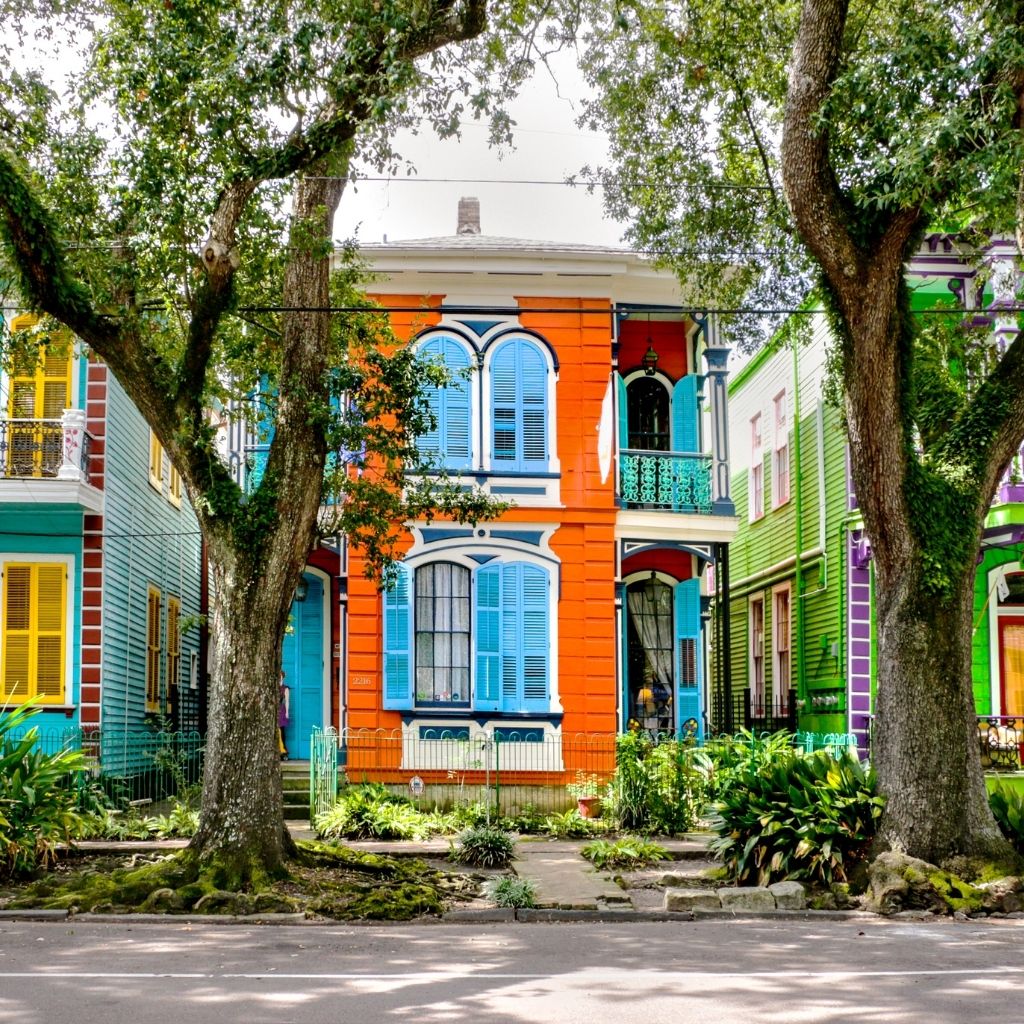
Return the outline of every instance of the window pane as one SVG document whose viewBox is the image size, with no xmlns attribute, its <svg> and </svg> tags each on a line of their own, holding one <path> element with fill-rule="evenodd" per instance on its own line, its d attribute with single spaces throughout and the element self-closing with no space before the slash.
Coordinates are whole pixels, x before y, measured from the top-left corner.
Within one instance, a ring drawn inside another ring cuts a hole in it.
<svg viewBox="0 0 1024 1024">
<path fill-rule="evenodd" d="M 415 615 L 416 701 L 421 704 L 467 705 L 469 701 L 469 664 L 470 570 L 454 564 L 441 562 L 422 567 L 415 574 Z"/>
</svg>

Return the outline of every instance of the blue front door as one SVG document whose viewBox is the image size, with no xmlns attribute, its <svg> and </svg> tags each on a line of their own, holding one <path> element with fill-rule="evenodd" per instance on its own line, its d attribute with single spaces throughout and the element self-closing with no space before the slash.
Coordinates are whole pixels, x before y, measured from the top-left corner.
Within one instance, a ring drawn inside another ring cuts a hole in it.
<svg viewBox="0 0 1024 1024">
<path fill-rule="evenodd" d="M 293 602 L 290 620 L 290 631 L 285 635 L 282 652 L 282 668 L 285 673 L 285 685 L 289 687 L 289 723 L 283 732 L 289 759 L 308 760 L 310 755 L 310 739 L 312 728 L 323 725 L 324 627 L 323 584 L 319 577 L 305 573 L 303 578 L 307 585 L 305 600 Z"/>
</svg>

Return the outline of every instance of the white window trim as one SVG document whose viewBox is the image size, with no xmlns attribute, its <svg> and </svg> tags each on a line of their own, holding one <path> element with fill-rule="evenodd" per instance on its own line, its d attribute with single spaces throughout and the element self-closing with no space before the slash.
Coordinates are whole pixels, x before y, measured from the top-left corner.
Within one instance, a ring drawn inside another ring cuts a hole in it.
<svg viewBox="0 0 1024 1024">
<path fill-rule="evenodd" d="M 748 676 L 750 683 L 749 687 L 753 700 L 755 695 L 755 644 L 754 621 L 754 606 L 759 604 L 761 612 L 761 665 L 760 698 L 762 708 L 765 700 L 765 683 L 766 679 L 765 668 L 765 627 L 766 623 L 764 594 L 762 593 L 757 596 L 749 596 L 748 601 Z"/>
<path fill-rule="evenodd" d="M 748 507 L 749 521 L 754 522 L 763 518 L 765 514 L 764 485 L 764 417 L 762 411 L 757 411 L 749 419 L 751 454 L 751 463 L 748 472 Z M 755 491 L 754 482 L 756 468 L 760 468 L 760 502 L 759 506 L 755 504 Z M 754 444 L 754 424 L 756 420 L 759 424 L 758 443 Z"/>
<path fill-rule="evenodd" d="M 73 639 L 80 643 L 80 636 L 72 629 L 76 619 L 78 588 L 75 573 L 75 557 L 71 555 L 47 554 L 32 552 L 14 553 L 9 551 L 0 556 L 0 638 L 2 638 L 5 627 L 4 617 L 6 568 L 8 564 L 44 563 L 51 564 L 64 564 L 66 572 L 66 594 L 64 680 L 64 698 L 61 704 L 40 704 L 43 709 L 76 707 L 82 702 L 77 678 L 73 674 Z"/>
<path fill-rule="evenodd" d="M 793 635 L 794 617 L 794 611 L 792 597 L 792 583 L 788 581 L 772 588 L 771 646 L 772 656 L 772 693 L 773 703 L 777 702 L 781 695 L 778 686 L 780 656 L 776 641 L 777 632 L 779 597 L 783 594 L 787 594 L 788 622 L 788 647 L 786 651 L 788 684 L 785 692 L 794 688 L 795 682 L 793 675 L 793 657 L 794 639 Z"/>
<path fill-rule="evenodd" d="M 559 691 L 559 648 L 558 607 L 560 588 L 560 563 L 550 555 L 546 557 L 535 548 L 528 551 L 517 547 L 501 547 L 499 542 L 481 538 L 478 543 L 453 545 L 449 547 L 436 544 L 423 545 L 421 550 L 418 537 L 413 552 L 402 561 L 413 574 L 411 596 L 412 632 L 415 633 L 415 570 L 433 562 L 451 562 L 474 571 L 484 567 L 470 555 L 486 551 L 496 556 L 486 566 L 517 562 L 527 563 L 546 570 L 550 582 L 548 600 L 549 650 L 549 714 L 561 710 Z M 475 712 L 471 700 L 470 708 L 459 709 L 459 713 L 466 715 L 487 714 L 499 719 L 500 712 Z M 470 686 L 475 698 L 476 677 L 475 664 L 471 663 Z M 415 673 L 415 650 L 410 655 L 410 671 Z M 471 624 L 470 642 L 472 654 L 475 624 Z M 550 550 L 545 543 L 544 551 Z"/>
<path fill-rule="evenodd" d="M 776 509 L 788 503 L 792 494 L 791 474 L 792 470 L 792 459 L 789 442 L 790 428 L 790 416 L 788 392 L 784 389 L 773 397 L 772 410 L 773 421 L 772 496 L 772 508 Z M 779 459 L 779 453 L 785 449 L 787 466 L 786 481 L 786 492 L 784 496 L 780 493 L 779 486 L 780 476 L 777 470 Z M 785 415 L 785 419 L 780 430 L 779 415 L 780 399 Z"/>
<path fill-rule="evenodd" d="M 992 599 L 989 603 L 989 635 L 990 705 L 995 715 L 1005 715 L 1001 695 L 1002 669 L 999 647 L 999 621 L 1002 616 L 1019 616 L 1022 610 L 1012 607 L 1000 608 L 995 589 L 999 581 L 1009 575 L 1024 571 L 1024 560 L 1008 562 L 994 568 L 986 574 L 987 593 L 992 595 Z"/>
</svg>

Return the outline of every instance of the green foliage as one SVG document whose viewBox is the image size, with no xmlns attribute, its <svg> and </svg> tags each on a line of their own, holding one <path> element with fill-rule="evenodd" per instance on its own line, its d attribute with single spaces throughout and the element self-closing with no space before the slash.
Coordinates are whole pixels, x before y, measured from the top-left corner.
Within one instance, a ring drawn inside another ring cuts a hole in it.
<svg viewBox="0 0 1024 1024">
<path fill-rule="evenodd" d="M 724 863 L 730 877 L 740 884 L 767 884 L 792 878 L 826 886 L 848 878 L 854 865 L 864 857 L 885 803 L 876 793 L 873 774 L 865 770 L 854 756 L 836 757 L 823 750 L 806 756 L 792 755 L 755 771 L 749 770 L 737 776 L 713 808 L 712 829 L 716 835 L 710 847 Z"/>
<path fill-rule="evenodd" d="M 450 851 L 450 859 L 458 863 L 480 867 L 506 867 L 514 858 L 514 842 L 509 833 L 496 826 L 481 826 L 468 829 L 460 835 Z"/>
<path fill-rule="evenodd" d="M 621 828 L 654 833 L 675 834 L 692 829 L 704 807 L 704 778 L 693 764 L 694 748 L 685 741 L 665 739 L 655 743 L 647 734 L 632 732 L 618 736 L 616 748 L 616 771 L 608 789 L 607 802 L 611 814 Z"/>
<path fill-rule="evenodd" d="M 1024 793 L 1014 787 L 996 786 L 989 795 L 989 804 L 997 823 L 1004 834 L 1019 854 L 1024 854 Z"/>
<path fill-rule="evenodd" d="M 535 906 L 536 890 L 534 883 L 527 879 L 510 876 L 504 876 L 497 879 L 492 879 L 485 884 L 484 891 L 487 897 L 499 907 L 508 908 L 531 908 Z"/>
<path fill-rule="evenodd" d="M 571 809 L 565 812 L 549 814 L 543 819 L 542 828 L 537 831 L 543 831 L 557 838 L 566 839 L 586 838 L 593 835 L 601 827 L 596 820 L 583 818 L 576 809 Z"/>
<path fill-rule="evenodd" d="M 525 803 L 517 814 L 502 818 L 502 825 L 506 830 L 523 834 L 533 834 L 545 831 L 547 815 L 533 804 Z"/>
<path fill-rule="evenodd" d="M 573 782 L 567 784 L 566 789 L 569 795 L 575 799 L 598 796 L 602 787 L 599 777 L 593 773 L 585 773 L 582 769 L 578 769 Z"/>
<path fill-rule="evenodd" d="M 424 838 L 428 833 L 426 817 L 417 810 L 406 797 L 395 795 L 381 783 L 365 783 L 350 788 L 342 795 L 332 809 L 318 816 L 315 823 L 318 836 L 325 839 L 351 838 L 356 839 L 408 840 Z"/>
<path fill-rule="evenodd" d="M 637 870 L 651 866 L 667 858 L 668 854 L 664 847 L 639 837 L 629 836 L 613 841 L 598 839 L 581 848 L 581 855 L 591 862 L 599 870 L 610 868 L 622 868 L 630 870 Z"/>
<path fill-rule="evenodd" d="M 795 756 L 792 733 L 782 730 L 770 734 L 758 736 L 746 729 L 740 729 L 734 735 L 717 737 L 696 753 L 695 764 L 706 780 L 706 797 L 710 801 L 723 799 L 742 777 L 750 773 L 757 774 L 770 771 L 778 765 L 787 765 Z"/>
<path fill-rule="evenodd" d="M 63 750 L 53 754 L 44 753 L 38 746 L 38 730 L 34 725 L 17 737 L 37 709 L 28 702 L 0 717 L 0 877 L 21 876 L 52 865 L 58 843 L 70 843 L 79 826 L 77 782 L 88 766 L 81 751 Z"/>
</svg>

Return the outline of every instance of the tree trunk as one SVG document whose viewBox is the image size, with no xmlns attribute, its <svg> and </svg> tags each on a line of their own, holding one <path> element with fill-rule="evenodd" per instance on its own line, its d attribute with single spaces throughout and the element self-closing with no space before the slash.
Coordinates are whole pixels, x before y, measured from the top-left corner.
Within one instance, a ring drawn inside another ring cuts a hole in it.
<svg viewBox="0 0 1024 1024">
<path fill-rule="evenodd" d="M 209 546 L 209 564 L 212 586 L 212 673 L 200 827 L 189 848 L 203 864 L 215 866 L 223 875 L 220 887 L 235 888 L 262 877 L 279 877 L 295 848 L 283 820 L 280 766 L 276 738 L 278 718 L 281 647 L 290 601 L 284 603 L 280 595 L 292 593 L 292 582 L 281 572 L 256 574 L 251 559 L 234 551 L 230 545 L 214 543 Z"/>
<path fill-rule="evenodd" d="M 204 783 L 200 827 L 190 847 L 201 863 L 224 869 L 229 888 L 286 873 L 285 861 L 295 848 L 284 824 L 277 733 L 282 642 L 296 584 L 314 539 L 326 458 L 325 413 L 330 332 L 329 295 L 330 247 L 317 240 L 330 239 L 334 214 L 343 191 L 348 149 L 329 168 L 343 173 L 337 177 L 317 176 L 317 167 L 298 185 L 293 210 L 291 253 L 285 270 L 284 305 L 295 310 L 282 317 L 282 356 L 274 439 L 260 486 L 230 526 L 206 519 L 204 509 L 197 510 L 207 539 L 211 586 L 213 659 Z"/>
<path fill-rule="evenodd" d="M 954 594 L 941 601 L 923 588 L 919 573 L 909 565 L 878 581 L 876 612 L 878 636 L 878 685 L 872 751 L 880 792 L 887 798 L 879 832 L 881 844 L 936 864 L 955 854 L 1001 859 L 1012 854 L 989 810 L 980 758 L 971 674 L 971 635 L 973 568 L 962 576 Z"/>
</svg>

